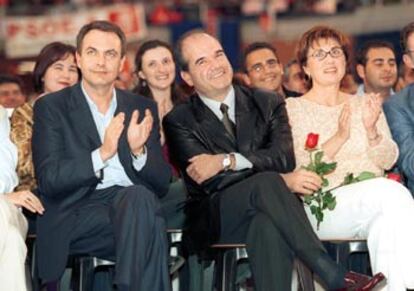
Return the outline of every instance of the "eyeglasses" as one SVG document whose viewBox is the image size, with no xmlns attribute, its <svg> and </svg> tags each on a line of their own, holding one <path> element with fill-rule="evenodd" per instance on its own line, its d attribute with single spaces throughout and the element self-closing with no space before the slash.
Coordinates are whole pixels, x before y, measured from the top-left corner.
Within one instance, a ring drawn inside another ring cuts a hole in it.
<svg viewBox="0 0 414 291">
<path fill-rule="evenodd" d="M 269 69 L 272 69 L 279 65 L 279 61 L 276 59 L 268 59 L 264 64 L 262 63 L 258 63 L 254 65 L 248 70 L 249 72 L 252 71 L 259 73 L 265 70 L 265 67 Z"/>
<path fill-rule="evenodd" d="M 414 53 L 414 50 L 407 49 L 406 52 L 406 53 L 411 54 L 409 53 Z"/>
<path fill-rule="evenodd" d="M 320 61 L 324 60 L 327 56 L 328 54 L 333 58 L 338 58 L 344 55 L 344 52 L 342 48 L 340 47 L 334 47 L 329 51 L 325 51 L 321 49 L 318 50 L 312 53 L 310 56 L 313 57 L 319 61 Z"/>
</svg>

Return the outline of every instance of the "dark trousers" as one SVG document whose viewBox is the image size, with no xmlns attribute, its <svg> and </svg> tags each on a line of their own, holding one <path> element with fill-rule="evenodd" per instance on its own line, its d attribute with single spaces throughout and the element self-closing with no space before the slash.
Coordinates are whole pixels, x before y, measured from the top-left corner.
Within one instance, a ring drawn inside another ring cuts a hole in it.
<svg viewBox="0 0 414 291">
<path fill-rule="evenodd" d="M 329 256 L 314 232 L 306 216 L 302 203 L 299 198 L 290 192 L 283 180 L 276 172 L 264 172 L 252 176 L 220 192 L 220 204 L 221 228 L 220 243 L 246 243 L 252 271 L 256 286 L 256 290 L 260 291 L 277 290 L 290 290 L 293 264 L 293 258 L 297 257 L 303 262 L 322 279 L 328 289 L 335 289 L 344 287 L 344 276 L 346 271 L 335 263 Z"/>
<path fill-rule="evenodd" d="M 167 261 L 168 255 L 168 248 L 164 218 L 162 217 L 160 204 L 156 195 L 140 184 L 127 187 L 113 187 L 93 192 L 88 202 L 84 204 L 75 211 L 76 223 L 72 231 L 70 249 L 70 254 L 87 254 L 104 258 L 115 260 L 116 264 L 115 270 L 114 283 L 119 290 L 170 290 Z"/>
</svg>

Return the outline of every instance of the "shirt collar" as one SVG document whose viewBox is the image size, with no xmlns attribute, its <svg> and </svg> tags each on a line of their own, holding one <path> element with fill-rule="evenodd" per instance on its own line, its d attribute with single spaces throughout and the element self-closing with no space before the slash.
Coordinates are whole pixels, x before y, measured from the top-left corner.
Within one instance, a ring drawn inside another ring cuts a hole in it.
<svg viewBox="0 0 414 291">
<path fill-rule="evenodd" d="M 95 103 L 90 97 L 86 91 L 83 85 L 83 82 L 81 82 L 81 88 L 89 107 L 90 108 L 92 112 L 99 112 L 97 105 Z M 108 110 L 104 115 L 111 113 L 112 116 L 117 106 L 117 104 L 116 91 L 114 87 L 113 92 L 113 93 L 110 105 Z"/>
<path fill-rule="evenodd" d="M 365 93 L 365 89 L 364 84 L 361 84 L 358 86 L 357 93 L 356 92 L 357 96 L 363 96 Z M 390 96 L 395 94 L 395 92 L 392 87 L 390 90 Z"/>
<path fill-rule="evenodd" d="M 229 115 L 231 120 L 234 121 L 235 107 L 235 92 L 233 86 L 231 86 L 229 91 L 225 98 L 224 98 L 223 102 L 217 101 L 207 97 L 200 94 L 199 93 L 200 98 L 207 107 L 221 120 L 223 117 L 223 115 L 220 109 L 220 105 L 223 103 L 227 105 L 230 108 L 228 109 Z"/>
</svg>

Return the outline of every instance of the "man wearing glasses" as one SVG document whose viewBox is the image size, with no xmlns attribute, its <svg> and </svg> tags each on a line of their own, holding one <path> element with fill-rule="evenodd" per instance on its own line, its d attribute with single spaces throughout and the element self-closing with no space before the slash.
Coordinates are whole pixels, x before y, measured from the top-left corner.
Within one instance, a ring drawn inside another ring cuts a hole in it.
<svg viewBox="0 0 414 291">
<path fill-rule="evenodd" d="M 254 42 L 246 48 L 243 54 L 244 80 L 247 85 L 251 87 L 273 91 L 284 97 L 296 97 L 302 95 L 302 94 L 288 90 L 282 86 L 283 76 L 283 66 L 280 62 L 275 48 L 271 44 L 264 42 Z"/>
<path fill-rule="evenodd" d="M 399 147 L 400 153 L 398 160 L 398 166 L 403 172 L 407 179 L 407 185 L 413 194 L 414 186 L 414 111 L 414 84 L 411 84 L 393 96 L 383 105 L 386 116 L 394 139 L 397 143 Z M 409 68 L 414 68 L 414 21 L 405 26 L 401 33 L 401 44 L 403 53 L 403 63 Z"/>
</svg>

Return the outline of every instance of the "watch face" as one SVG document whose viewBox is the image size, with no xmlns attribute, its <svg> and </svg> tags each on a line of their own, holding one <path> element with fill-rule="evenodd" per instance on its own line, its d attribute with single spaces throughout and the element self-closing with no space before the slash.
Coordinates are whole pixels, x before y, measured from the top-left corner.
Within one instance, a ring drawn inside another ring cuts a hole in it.
<svg viewBox="0 0 414 291">
<path fill-rule="evenodd" d="M 230 158 L 231 157 L 227 156 L 223 159 L 223 166 L 224 168 L 230 166 L 231 162 Z"/>
</svg>

